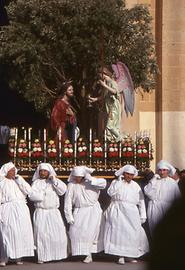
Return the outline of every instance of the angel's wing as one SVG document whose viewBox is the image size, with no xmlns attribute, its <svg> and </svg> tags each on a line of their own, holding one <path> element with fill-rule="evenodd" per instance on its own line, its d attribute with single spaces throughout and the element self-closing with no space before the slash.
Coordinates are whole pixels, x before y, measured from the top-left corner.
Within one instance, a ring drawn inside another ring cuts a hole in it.
<svg viewBox="0 0 185 270">
<path fill-rule="evenodd" d="M 124 108 L 127 115 L 127 117 L 129 112 L 132 116 L 133 115 L 135 102 L 135 94 L 133 82 L 129 71 L 127 67 L 124 63 L 120 62 L 116 62 L 118 63 L 112 65 L 112 68 L 115 74 L 116 78 L 116 79 L 120 93 L 122 93 L 124 98 Z"/>
</svg>

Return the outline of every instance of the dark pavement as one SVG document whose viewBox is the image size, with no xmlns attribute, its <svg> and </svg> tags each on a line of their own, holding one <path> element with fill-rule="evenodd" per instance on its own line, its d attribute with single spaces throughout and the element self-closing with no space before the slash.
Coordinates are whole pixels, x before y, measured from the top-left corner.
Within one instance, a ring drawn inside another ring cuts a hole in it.
<svg viewBox="0 0 185 270">
<path fill-rule="evenodd" d="M 2 269 L 21 270 L 98 270 L 96 269 L 106 270 L 147 270 L 147 266 L 146 262 L 140 261 L 142 262 L 134 263 L 125 263 L 125 265 L 118 265 L 117 263 L 108 261 L 95 261 L 89 264 L 86 264 L 79 261 L 64 261 L 66 262 L 61 262 L 49 263 L 39 264 L 31 262 L 26 262 L 22 265 L 9 264 L 5 267 Z"/>
</svg>

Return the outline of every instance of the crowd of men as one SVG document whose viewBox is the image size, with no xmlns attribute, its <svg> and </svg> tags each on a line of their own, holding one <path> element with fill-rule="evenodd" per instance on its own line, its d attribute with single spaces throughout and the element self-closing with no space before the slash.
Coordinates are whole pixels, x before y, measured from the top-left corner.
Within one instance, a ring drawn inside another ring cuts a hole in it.
<svg viewBox="0 0 185 270">
<path fill-rule="evenodd" d="M 100 191 L 106 188 L 107 183 L 105 179 L 92 176 L 94 169 L 83 166 L 78 166 L 74 167 L 69 176 L 67 185 L 62 181 L 58 179 L 55 171 L 50 163 L 41 163 L 37 168 L 33 176 L 31 185 L 18 174 L 15 165 L 11 162 L 5 163 L 0 170 L 0 266 L 5 266 L 11 259 L 17 264 L 23 264 L 22 258 L 34 256 L 36 250 L 37 262 L 41 264 L 50 261 L 58 261 L 66 258 L 70 255 L 75 256 L 84 255 L 83 263 L 89 263 L 93 261 L 92 254 L 104 251 L 105 253 L 118 256 L 118 264 L 124 264 L 127 262 L 137 263 L 138 259 L 149 252 L 148 232 L 146 233 L 145 227 L 146 223 L 149 224 L 149 230 L 152 238 L 156 228 L 168 211 L 173 203 L 182 196 L 179 188 L 180 184 L 183 180 L 178 181 L 177 177 L 178 171 L 169 162 L 162 160 L 157 165 L 157 174 L 147 172 L 149 177 L 142 187 L 137 182 L 133 180 L 138 174 L 137 169 L 131 165 L 125 165 L 115 172 L 115 178 L 107 189 L 107 193 L 111 199 L 109 206 L 103 211 L 100 205 L 99 200 Z M 64 206 L 62 210 L 69 225 L 69 230 L 67 230 L 60 209 L 59 211 L 60 201 L 59 197 L 64 195 Z M 34 203 L 33 226 L 31 221 L 30 212 L 26 202 L 26 196 Z"/>
</svg>

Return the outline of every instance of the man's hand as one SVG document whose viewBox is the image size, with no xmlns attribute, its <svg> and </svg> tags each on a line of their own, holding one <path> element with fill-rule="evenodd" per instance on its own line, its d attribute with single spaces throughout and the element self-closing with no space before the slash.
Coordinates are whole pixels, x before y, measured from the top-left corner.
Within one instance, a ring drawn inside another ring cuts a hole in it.
<svg viewBox="0 0 185 270">
<path fill-rule="evenodd" d="M 86 175 L 84 177 L 85 182 L 91 182 L 93 178 L 92 177 L 89 173 L 86 173 Z"/>
<path fill-rule="evenodd" d="M 17 181 L 18 183 L 19 179 L 19 175 L 15 175 L 14 180 L 15 181 Z"/>
<path fill-rule="evenodd" d="M 74 116 L 74 113 L 70 107 L 69 108 L 68 107 L 66 111 L 67 115 Z"/>
<path fill-rule="evenodd" d="M 54 180 L 54 176 L 52 175 L 51 176 L 50 174 L 49 179 L 52 183 Z"/>
<path fill-rule="evenodd" d="M 97 97 L 93 97 L 89 96 L 88 98 L 88 102 L 91 103 L 97 102 L 98 100 L 98 98 Z"/>
<path fill-rule="evenodd" d="M 68 220 L 68 224 L 73 225 L 74 223 L 74 218 L 70 218 L 72 219 Z"/>
<path fill-rule="evenodd" d="M 55 187 L 56 185 L 57 187 L 58 183 L 56 179 L 55 176 L 51 175 L 50 174 L 49 179 Z"/>
<path fill-rule="evenodd" d="M 140 221 L 141 219 L 141 224 L 144 224 L 146 222 L 146 218 L 141 218 Z"/>
</svg>

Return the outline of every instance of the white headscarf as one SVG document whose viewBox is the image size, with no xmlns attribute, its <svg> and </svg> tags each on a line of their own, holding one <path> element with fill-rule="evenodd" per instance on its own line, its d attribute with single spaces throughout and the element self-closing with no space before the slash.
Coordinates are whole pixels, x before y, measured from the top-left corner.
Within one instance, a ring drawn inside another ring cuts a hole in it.
<svg viewBox="0 0 185 270">
<path fill-rule="evenodd" d="M 7 162 L 9 163 L 6 163 L 1 167 L 0 172 L 0 176 L 2 176 L 6 177 L 8 172 L 9 171 L 13 168 L 15 168 L 15 174 L 17 174 L 17 170 L 15 166 L 12 162 Z"/>
<path fill-rule="evenodd" d="M 132 165 L 126 165 L 120 168 L 120 169 L 115 172 L 115 174 L 118 178 L 122 177 L 122 176 L 124 172 L 131 174 L 133 174 L 135 178 L 138 174 L 138 170 Z"/>
<path fill-rule="evenodd" d="M 84 177 L 92 173 L 94 173 L 92 172 L 96 169 L 85 167 L 87 166 L 77 166 L 75 167 L 74 167 L 69 176 L 68 181 L 69 182 L 73 182 L 73 180 L 75 176 Z"/>
<path fill-rule="evenodd" d="M 158 162 L 157 165 L 157 171 L 160 169 L 167 169 L 169 171 L 169 175 L 172 176 L 175 174 L 176 170 L 169 162 L 165 160 L 162 160 Z"/>
<path fill-rule="evenodd" d="M 53 167 L 52 167 L 50 163 L 42 163 L 40 164 L 39 164 L 33 176 L 32 181 L 36 181 L 35 180 L 40 178 L 39 171 L 42 170 L 47 170 L 49 172 L 49 176 L 56 176 L 56 173 Z"/>
</svg>

